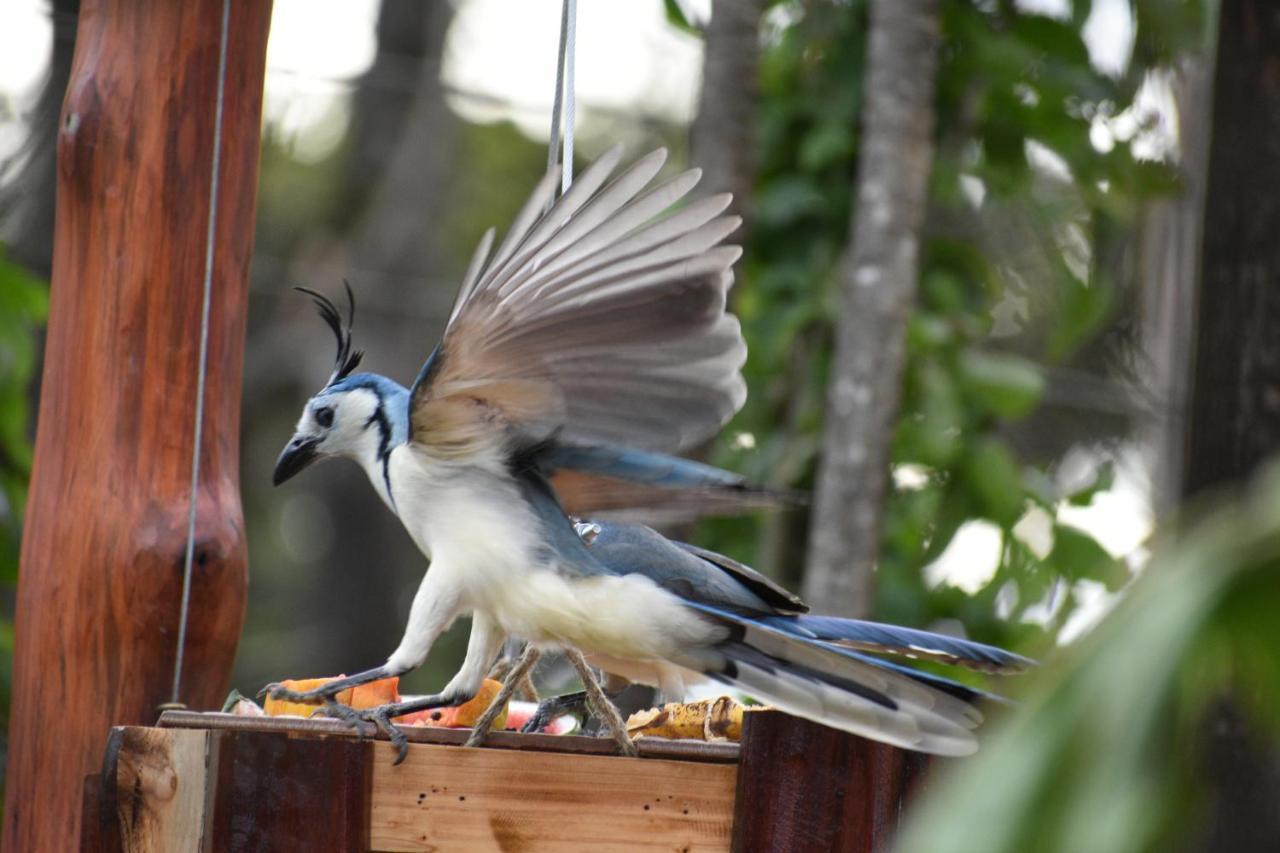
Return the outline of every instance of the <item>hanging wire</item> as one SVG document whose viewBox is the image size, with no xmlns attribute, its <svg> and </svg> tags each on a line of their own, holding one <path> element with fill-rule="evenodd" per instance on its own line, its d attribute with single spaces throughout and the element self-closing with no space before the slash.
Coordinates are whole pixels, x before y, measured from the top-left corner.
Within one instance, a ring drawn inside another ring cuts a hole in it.
<svg viewBox="0 0 1280 853">
<path fill-rule="evenodd" d="M 564 0 L 565 10 L 562 21 L 563 28 L 568 32 L 563 38 L 568 46 L 562 59 L 565 111 L 562 165 L 562 194 L 568 190 L 572 182 L 574 159 L 575 98 L 575 83 L 574 74 L 575 66 L 576 8 L 576 0 Z"/>
<path fill-rule="evenodd" d="M 568 190 L 572 182 L 575 104 L 574 89 L 574 68 L 576 9 L 576 0 L 563 0 L 557 62 L 557 69 L 548 152 L 548 171 L 556 167 L 561 140 L 562 111 L 565 117 L 563 144 L 563 167 L 561 183 L 561 196 Z M 521 654 L 521 642 L 510 638 L 504 645 L 503 653 L 495 663 L 488 676 L 502 681 Z M 530 676 L 526 674 L 527 687 L 536 700 L 537 694 Z M 544 208 L 544 213 L 552 207 L 555 198 L 550 198 Z M 525 645 L 526 651 L 532 647 Z"/>
<path fill-rule="evenodd" d="M 180 616 L 171 698 L 162 708 L 183 708 L 180 698 L 181 679 L 188 622 L 195 541 L 201 448 L 202 444 L 212 282 L 217 221 L 222 130 L 224 113 L 229 27 L 230 0 L 223 0 L 222 11 L 216 96 L 203 284 L 201 325 L 197 382 L 189 505 Z"/>
<path fill-rule="evenodd" d="M 563 113 L 563 155 L 560 159 L 563 165 L 561 185 L 561 193 L 566 192 L 572 183 L 575 110 L 574 64 L 576 29 L 576 0 L 563 0 L 557 63 L 557 68 L 548 154 L 548 171 L 556 166 L 561 146 L 561 130 Z M 553 202 L 549 200 L 547 206 L 548 210 Z"/>
</svg>

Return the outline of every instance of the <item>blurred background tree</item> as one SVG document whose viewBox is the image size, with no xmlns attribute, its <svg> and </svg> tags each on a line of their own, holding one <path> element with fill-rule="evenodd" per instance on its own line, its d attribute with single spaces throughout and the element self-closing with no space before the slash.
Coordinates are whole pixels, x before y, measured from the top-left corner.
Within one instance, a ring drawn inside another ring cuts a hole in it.
<svg viewBox="0 0 1280 853">
<path fill-rule="evenodd" d="M 1087 603 L 1125 584 L 1150 519 L 1132 509 L 1111 528 L 1074 510 L 1115 489 L 1116 465 L 1125 462 L 1126 490 L 1146 475 L 1134 452 L 1148 420 L 1162 415 L 1135 385 L 1142 343 L 1136 339 L 1138 234 L 1145 203 L 1170 194 L 1176 186 L 1173 158 L 1156 159 L 1171 142 L 1153 103 L 1154 72 L 1200 44 L 1201 14 L 1195 4 L 1125 3 L 1133 54 L 1109 59 L 1087 42 L 1091 4 L 1077 4 L 1059 18 L 1027 12 L 1022 4 L 944 3 L 937 142 L 919 297 L 907 333 L 908 360 L 872 608 L 875 617 L 917 625 L 955 617 L 979 638 L 1023 648 L 1044 648 Z M 820 439 L 834 309 L 832 285 L 847 248 L 860 110 L 866 4 L 775 5 L 763 67 L 755 225 L 747 240 L 747 275 L 736 302 L 751 344 L 749 405 L 720 446 L 718 461 L 778 484 L 809 487 Z M 800 586 L 809 524 L 803 513 L 769 520 L 757 540 L 747 531 L 748 521 L 715 523 L 716 544 L 758 562 Z M 756 540 L 759 554 L 741 550 Z"/>
<path fill-rule="evenodd" d="M 1195 0 L 943 0 L 935 140 L 918 295 L 906 329 L 907 359 L 870 611 L 876 618 L 952 631 L 1038 654 L 1087 630 L 1141 565 L 1182 427 L 1176 412 L 1190 310 L 1177 286 L 1198 182 L 1197 147 L 1185 129 L 1204 125 L 1203 59 L 1206 10 Z M 330 340 L 292 284 L 333 292 L 347 277 L 358 292 L 357 334 L 371 367 L 407 383 L 441 330 L 459 275 L 484 227 L 505 224 L 543 169 L 554 65 L 558 3 L 275 0 L 245 384 L 243 478 L 253 581 L 236 679 L 246 691 L 275 678 L 364 669 L 393 648 L 425 563 L 352 465 L 322 465 L 280 491 L 269 488 L 269 471 L 302 403 L 327 374 Z M 812 488 L 830 363 L 837 275 L 848 250 L 865 68 L 866 1 L 721 3 L 638 0 L 581 4 L 579 28 L 579 150 L 584 161 L 620 138 L 634 154 L 663 143 L 674 151 L 670 169 L 706 165 L 709 189 L 733 188 L 748 219 L 734 303 L 750 343 L 748 405 L 710 451 L 714 461 L 774 486 Z M 75 3 L 23 0 L 0 11 L 0 54 L 16 57 L 0 82 L 0 234 L 17 266 L 0 268 L 0 300 L 22 291 L 27 315 L 3 313 L 0 352 L 38 353 L 39 280 L 48 274 L 56 109 L 71 57 Z M 803 588 L 809 514 L 803 510 L 705 523 L 690 535 Z M 21 461 L 31 424 L 18 407 L 35 372 L 20 358 L 0 361 L 5 458 Z M 437 687 L 462 657 L 461 627 L 406 688 Z M 6 529 L 16 533 L 20 492 L 7 489 Z M 26 473 L 19 463 L 4 474 L 19 486 Z M 819 610 L 852 606 L 823 597 Z"/>
</svg>

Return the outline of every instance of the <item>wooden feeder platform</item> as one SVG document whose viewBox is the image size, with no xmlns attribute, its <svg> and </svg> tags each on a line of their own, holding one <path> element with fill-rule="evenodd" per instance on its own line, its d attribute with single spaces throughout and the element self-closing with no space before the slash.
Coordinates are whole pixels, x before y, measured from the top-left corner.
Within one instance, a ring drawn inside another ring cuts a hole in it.
<svg viewBox="0 0 1280 853">
<path fill-rule="evenodd" d="M 343 723 L 326 719 L 256 718 L 168 710 L 155 727 L 116 727 L 110 734 L 102 774 L 86 778 L 81 851 L 620 851 L 877 851 L 885 848 L 907 797 L 919 788 L 930 759 L 774 712 L 748 713 L 741 744 L 640 738 L 638 758 L 621 757 L 610 739 L 493 732 L 482 749 L 461 746 L 470 731 L 407 727 L 410 748 L 404 763 L 394 766 L 395 748 L 383 739 L 360 737 Z"/>
</svg>

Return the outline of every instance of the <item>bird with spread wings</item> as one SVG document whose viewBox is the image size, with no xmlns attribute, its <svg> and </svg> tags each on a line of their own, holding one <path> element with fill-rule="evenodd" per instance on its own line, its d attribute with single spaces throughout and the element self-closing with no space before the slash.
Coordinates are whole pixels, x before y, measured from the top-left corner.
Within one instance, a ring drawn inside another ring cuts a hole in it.
<svg viewBox="0 0 1280 853">
<path fill-rule="evenodd" d="M 607 673 L 659 687 L 667 697 L 680 697 L 691 683 L 710 679 L 824 724 L 922 751 L 958 755 L 973 750 L 979 692 L 890 659 L 893 655 L 937 659 L 990 671 L 1020 670 L 1028 661 L 1000 649 L 911 629 L 810 615 L 798 599 L 729 558 L 669 540 L 640 525 L 578 523 L 567 514 L 549 480 L 559 471 L 577 472 L 618 482 L 711 494 L 747 490 L 738 476 L 671 455 L 713 436 L 744 403 L 746 345 L 725 301 L 740 248 L 722 242 L 740 225 L 723 194 L 681 204 L 701 177 L 689 170 L 651 187 L 667 156 L 656 150 L 613 177 L 622 155 L 616 147 L 596 161 L 555 203 L 556 171 L 541 180 L 496 251 L 491 229 L 472 258 L 443 336 L 408 390 L 383 376 L 354 372 L 361 359 L 335 305 L 315 295 L 339 342 L 337 364 L 326 386 L 309 401 L 275 469 L 278 484 L 325 455 L 355 459 L 431 563 L 414 598 L 403 640 L 382 665 L 302 694 L 270 686 L 276 697 L 327 704 L 346 718 L 374 720 L 404 747 L 389 718 L 423 708 L 459 703 L 473 697 L 506 637 L 543 647 L 577 651 Z M 436 695 L 361 712 L 335 708 L 334 695 L 352 685 L 406 672 L 422 664 L 440 634 L 462 613 L 473 617 L 467 656 L 457 675 Z"/>
</svg>

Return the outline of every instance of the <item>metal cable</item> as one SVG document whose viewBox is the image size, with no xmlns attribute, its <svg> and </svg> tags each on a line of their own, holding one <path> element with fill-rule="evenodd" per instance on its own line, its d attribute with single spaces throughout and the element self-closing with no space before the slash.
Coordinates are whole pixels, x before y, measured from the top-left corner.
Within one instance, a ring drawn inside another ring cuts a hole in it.
<svg viewBox="0 0 1280 853">
<path fill-rule="evenodd" d="M 217 221 L 223 117 L 224 113 L 229 27 L 230 0 L 223 0 L 220 37 L 218 75 L 216 96 L 203 285 L 202 307 L 190 492 L 179 628 L 170 705 L 181 706 L 180 695 L 181 678 L 188 622 L 195 541 L 201 448 L 202 444 L 212 282 Z"/>
<path fill-rule="evenodd" d="M 563 148 L 562 194 L 568 191 L 573 179 L 574 152 L 575 102 L 575 83 L 574 79 L 576 26 L 576 0 L 564 0 L 565 11 L 562 17 L 562 29 L 568 34 L 561 37 L 566 46 L 563 52 L 561 63 L 563 74 L 565 114 L 564 123 Z"/>
<path fill-rule="evenodd" d="M 563 102 L 564 63 L 567 47 L 569 0 L 563 0 L 556 69 L 556 75 L 548 149 L 547 170 L 555 168 L 559 156 L 561 121 Z"/>
<path fill-rule="evenodd" d="M 563 166 L 561 182 L 561 194 L 567 191 L 572 182 L 575 107 L 574 86 L 574 44 L 576 36 L 576 0 L 563 0 L 557 60 L 557 68 L 548 153 L 548 171 L 556 167 L 561 147 L 562 114 L 564 116 L 563 129 Z M 546 209 L 550 209 L 553 199 L 547 201 Z"/>
</svg>

